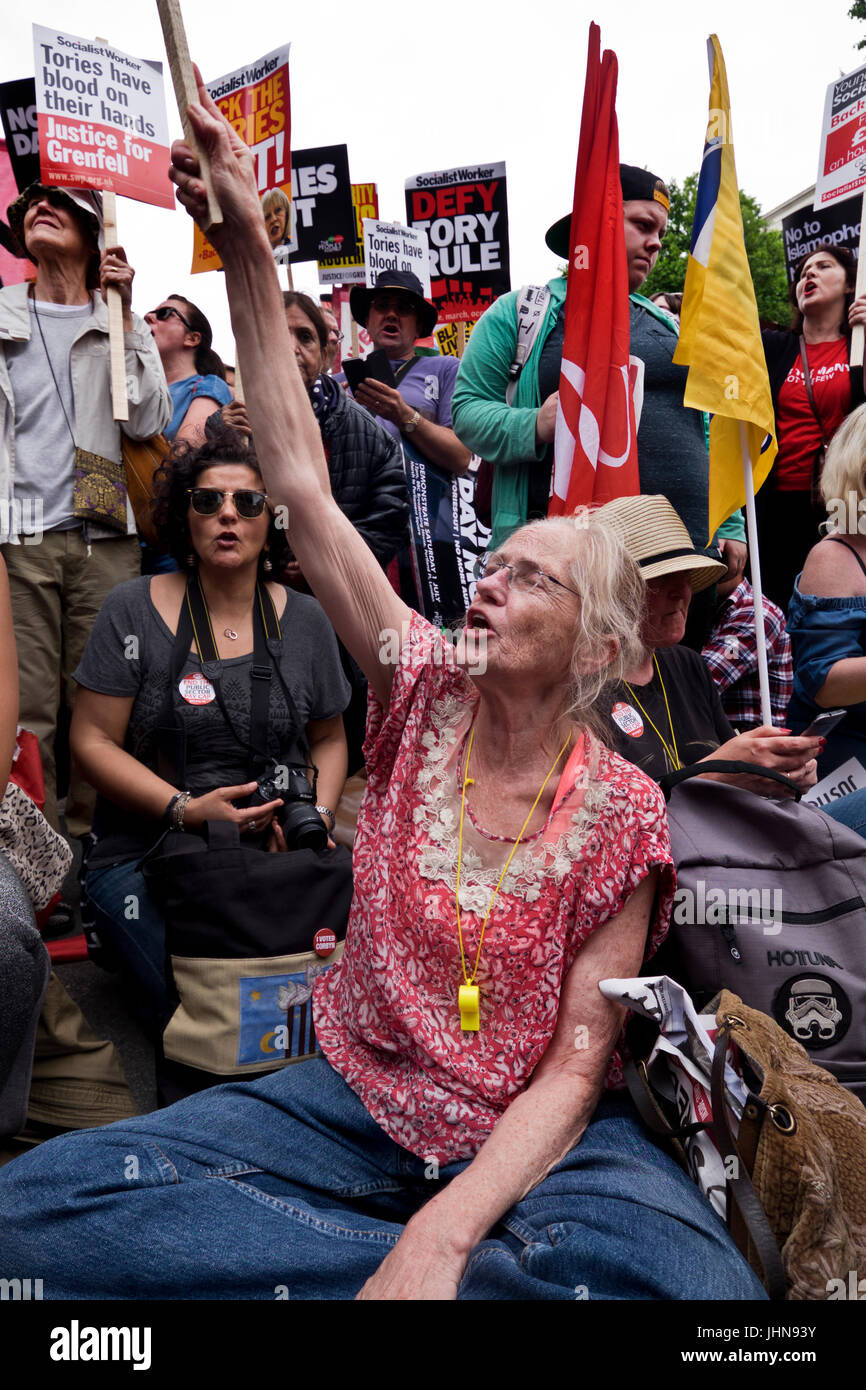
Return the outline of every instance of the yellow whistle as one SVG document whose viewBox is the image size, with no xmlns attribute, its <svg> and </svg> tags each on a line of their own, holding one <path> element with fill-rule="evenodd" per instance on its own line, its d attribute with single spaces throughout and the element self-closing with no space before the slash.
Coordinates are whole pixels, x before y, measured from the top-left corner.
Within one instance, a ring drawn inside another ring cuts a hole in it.
<svg viewBox="0 0 866 1390">
<path fill-rule="evenodd" d="M 462 1031 L 476 1031 L 480 1030 L 479 1005 L 479 986 L 465 984 L 458 987 L 458 1004 L 460 1015 Z"/>
</svg>

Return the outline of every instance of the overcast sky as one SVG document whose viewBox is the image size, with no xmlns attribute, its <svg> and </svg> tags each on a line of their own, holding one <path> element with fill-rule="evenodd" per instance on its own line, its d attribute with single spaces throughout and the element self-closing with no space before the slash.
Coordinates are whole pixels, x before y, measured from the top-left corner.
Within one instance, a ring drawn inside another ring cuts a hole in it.
<svg viewBox="0 0 866 1390">
<path fill-rule="evenodd" d="M 739 184 L 767 210 L 814 182 L 825 88 L 832 79 L 866 61 L 854 46 L 866 27 L 847 18 L 848 0 L 834 0 L 820 8 L 797 0 L 662 0 L 654 5 L 628 0 L 590 4 L 583 0 L 539 0 L 495 6 L 488 0 L 433 0 L 412 4 L 326 0 L 283 7 L 268 0 L 183 0 L 189 48 L 209 81 L 291 41 L 292 143 L 295 148 L 346 142 L 353 182 L 378 182 L 381 216 L 404 221 L 403 180 L 408 174 L 504 158 L 507 164 L 512 285 L 540 281 L 555 273 L 557 263 L 544 246 L 544 229 L 571 207 L 589 21 L 600 22 L 603 46 L 613 48 L 619 59 L 618 111 L 621 158 L 681 181 L 700 164 L 709 90 L 705 42 L 710 31 L 718 33 L 727 63 Z M 200 305 L 214 325 L 216 348 L 228 362 L 235 358 L 221 274 L 188 275 L 193 233 L 187 216 L 120 199 L 117 212 L 121 239 L 136 270 L 134 306 L 141 314 L 171 292 L 183 293 Z M 6 0 L 0 49 L 0 81 L 33 74 L 32 22 L 89 38 L 101 36 L 134 56 L 164 61 L 170 135 L 181 134 L 154 2 L 121 10 L 113 0 L 48 0 L 16 5 Z M 315 264 L 294 266 L 295 286 L 317 293 Z"/>
</svg>

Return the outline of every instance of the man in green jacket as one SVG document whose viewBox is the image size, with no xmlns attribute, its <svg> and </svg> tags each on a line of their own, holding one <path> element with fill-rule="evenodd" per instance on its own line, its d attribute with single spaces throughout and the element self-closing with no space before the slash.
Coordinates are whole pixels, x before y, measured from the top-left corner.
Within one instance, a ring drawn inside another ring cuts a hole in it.
<svg viewBox="0 0 866 1390">
<path fill-rule="evenodd" d="M 518 311 L 533 307 L 516 292 L 499 297 L 475 326 L 463 357 L 452 403 L 453 426 L 462 442 L 493 465 L 493 549 L 529 518 L 547 515 L 564 325 L 566 279 L 561 275 L 534 292 L 542 308 L 540 325 L 514 385 L 512 368 L 518 350 Z M 708 540 L 708 451 L 703 413 L 682 406 L 687 369 L 672 362 L 677 336 L 673 319 L 636 292 L 654 267 L 667 223 L 669 196 L 663 181 L 644 169 L 621 164 L 625 240 L 629 274 L 631 355 L 640 362 L 643 398 L 639 416 L 638 453 L 642 493 L 666 495 L 688 528 L 694 544 L 703 550 Z M 745 532 L 741 515 L 737 512 L 720 529 L 714 541 L 733 578 L 742 574 L 746 557 Z M 564 260 L 568 260 L 569 214 L 548 230 L 547 245 Z M 513 398 L 505 400 L 511 382 Z"/>
</svg>

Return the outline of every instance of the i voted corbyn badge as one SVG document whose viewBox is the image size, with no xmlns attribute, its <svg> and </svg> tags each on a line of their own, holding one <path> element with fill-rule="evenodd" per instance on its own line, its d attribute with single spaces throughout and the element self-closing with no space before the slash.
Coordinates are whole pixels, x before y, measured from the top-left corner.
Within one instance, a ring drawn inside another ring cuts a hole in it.
<svg viewBox="0 0 866 1390">
<path fill-rule="evenodd" d="M 315 932 L 313 943 L 315 952 L 318 956 L 323 957 L 330 955 L 336 949 L 337 943 L 336 935 L 333 931 L 326 929 L 320 929 Z"/>
<path fill-rule="evenodd" d="M 644 732 L 644 724 L 639 714 L 631 705 L 620 701 L 612 708 L 611 717 L 622 732 L 634 738 L 640 738 Z"/>
<path fill-rule="evenodd" d="M 212 702 L 215 698 L 215 688 L 207 678 L 199 674 L 191 674 L 184 677 L 179 683 L 178 689 L 181 696 L 186 703 L 193 705 L 203 705 Z"/>
</svg>

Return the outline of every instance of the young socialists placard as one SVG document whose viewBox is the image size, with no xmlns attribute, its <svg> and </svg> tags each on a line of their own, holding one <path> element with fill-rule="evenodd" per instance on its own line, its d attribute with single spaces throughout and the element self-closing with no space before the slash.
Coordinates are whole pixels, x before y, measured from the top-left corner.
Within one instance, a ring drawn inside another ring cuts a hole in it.
<svg viewBox="0 0 866 1390">
<path fill-rule="evenodd" d="M 112 192 L 172 210 L 176 203 L 168 176 L 169 146 L 161 63 L 135 58 L 104 42 L 92 41 L 34 24 L 35 88 L 41 179 L 47 185 L 88 187 Z"/>
<path fill-rule="evenodd" d="M 406 180 L 405 190 L 407 221 L 410 226 L 425 231 L 428 238 L 432 298 L 437 307 L 440 323 L 477 321 L 497 296 L 510 290 L 510 275 L 505 162 L 499 162 L 416 175 Z"/>
</svg>

